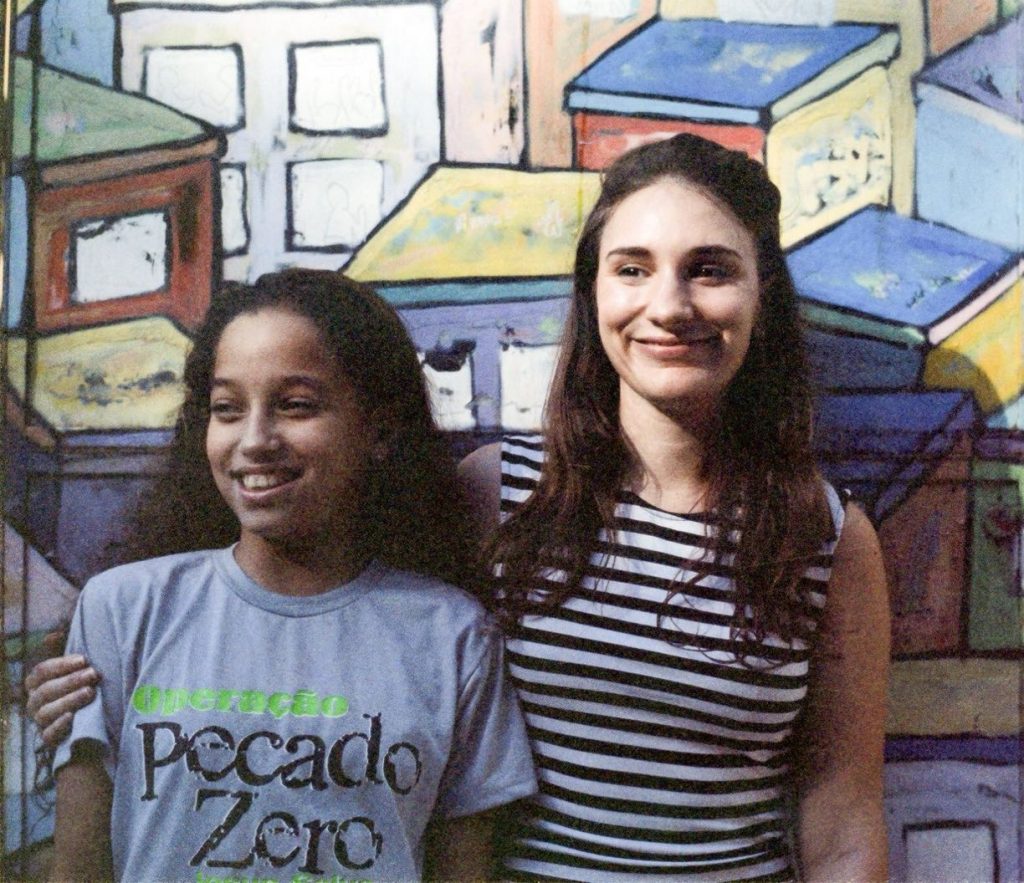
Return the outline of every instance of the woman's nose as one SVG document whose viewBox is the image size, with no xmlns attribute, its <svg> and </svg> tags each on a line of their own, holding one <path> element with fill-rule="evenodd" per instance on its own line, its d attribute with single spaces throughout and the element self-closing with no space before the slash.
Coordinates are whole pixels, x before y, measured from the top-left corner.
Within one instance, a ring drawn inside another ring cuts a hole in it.
<svg viewBox="0 0 1024 883">
<path fill-rule="evenodd" d="M 648 317 L 659 324 L 668 324 L 693 318 L 695 312 L 689 280 L 678 275 L 665 273 L 651 291 L 651 298 L 648 304 Z"/>
</svg>

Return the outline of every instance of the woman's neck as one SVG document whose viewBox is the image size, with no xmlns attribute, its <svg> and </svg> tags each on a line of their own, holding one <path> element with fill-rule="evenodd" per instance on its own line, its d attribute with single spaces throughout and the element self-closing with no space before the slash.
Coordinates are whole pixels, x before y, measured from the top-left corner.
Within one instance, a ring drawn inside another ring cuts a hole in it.
<svg viewBox="0 0 1024 883">
<path fill-rule="evenodd" d="M 706 510 L 709 506 L 708 489 L 704 468 L 713 417 L 708 417 L 706 413 L 669 413 L 644 400 L 637 401 L 624 396 L 620 404 L 619 418 L 622 432 L 636 452 L 637 464 L 630 480 L 632 490 L 648 503 L 668 511 L 681 513 Z"/>
<path fill-rule="evenodd" d="M 364 570 L 371 556 L 363 549 L 331 541 L 308 542 L 300 544 L 268 540 L 257 535 L 243 533 L 234 553 L 236 562 L 248 576 L 265 588 L 276 593 L 293 596 L 315 596 L 351 581 Z"/>
</svg>

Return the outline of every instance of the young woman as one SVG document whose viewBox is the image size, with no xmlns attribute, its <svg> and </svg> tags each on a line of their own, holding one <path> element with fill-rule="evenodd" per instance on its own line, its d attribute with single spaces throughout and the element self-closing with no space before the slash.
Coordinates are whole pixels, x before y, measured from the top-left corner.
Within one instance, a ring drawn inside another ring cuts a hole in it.
<svg viewBox="0 0 1024 883">
<path fill-rule="evenodd" d="M 760 164 L 691 135 L 636 148 L 609 168 L 577 249 L 573 297 L 542 438 L 514 438 L 475 453 L 461 466 L 483 517 L 498 528 L 488 548 L 501 574 L 499 590 L 511 627 L 507 641 L 511 671 L 523 703 L 541 783 L 539 795 L 522 809 L 505 865 L 512 878 L 597 881 L 792 879 L 798 856 L 808 880 L 883 880 L 886 875 L 886 841 L 881 802 L 882 749 L 889 637 L 884 576 L 876 535 L 859 509 L 844 506 L 815 470 L 811 448 L 811 405 L 793 287 L 779 242 L 779 195 Z"/>
<path fill-rule="evenodd" d="M 373 292 L 334 273 L 298 270 L 263 276 L 253 287 L 230 285 L 215 299 L 185 364 L 186 399 L 176 429 L 169 476 L 137 518 L 129 555 L 236 541 L 233 546 L 148 559 L 109 570 L 85 585 L 72 625 L 68 649 L 88 656 L 101 678 L 100 701 L 80 711 L 58 757 L 54 879 L 197 880 L 222 879 L 419 879 L 427 856 L 431 876 L 477 880 L 488 868 L 490 828 L 486 811 L 533 792 L 535 780 L 521 715 L 503 674 L 501 637 L 477 602 L 441 579 L 458 577 L 466 546 L 454 484 L 434 425 L 416 353 L 396 314 Z"/>
<path fill-rule="evenodd" d="M 884 576 L 876 537 L 865 517 L 822 481 L 812 460 L 810 396 L 793 289 L 779 241 L 779 194 L 758 163 L 699 138 L 685 135 L 635 149 L 607 170 L 600 198 L 584 228 L 577 252 L 573 298 L 543 437 L 511 438 L 473 453 L 460 468 L 480 520 L 495 531 L 488 547 L 507 621 L 510 664 L 525 710 L 542 788 L 538 798 L 516 806 L 504 869 L 510 877 L 588 881 L 793 879 L 800 869 L 808 880 L 881 880 L 887 871 L 880 782 L 889 631 Z M 72 710 L 88 700 L 91 676 L 82 658 L 49 661 L 34 677 L 30 709 L 50 742 L 59 737 Z"/>
</svg>

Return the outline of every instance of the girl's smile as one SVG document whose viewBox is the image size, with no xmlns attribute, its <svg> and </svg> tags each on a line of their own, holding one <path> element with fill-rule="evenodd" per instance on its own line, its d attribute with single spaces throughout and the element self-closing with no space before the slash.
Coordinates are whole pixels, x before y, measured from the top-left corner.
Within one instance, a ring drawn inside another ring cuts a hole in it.
<svg viewBox="0 0 1024 883">
<path fill-rule="evenodd" d="M 216 486 L 242 525 L 239 554 L 242 558 L 268 543 L 279 551 L 319 547 L 332 550 L 351 549 L 358 532 L 355 528 L 373 441 L 354 392 L 311 320 L 283 309 L 267 308 L 238 316 L 225 329 L 218 344 L 211 388 L 206 448 Z"/>
</svg>

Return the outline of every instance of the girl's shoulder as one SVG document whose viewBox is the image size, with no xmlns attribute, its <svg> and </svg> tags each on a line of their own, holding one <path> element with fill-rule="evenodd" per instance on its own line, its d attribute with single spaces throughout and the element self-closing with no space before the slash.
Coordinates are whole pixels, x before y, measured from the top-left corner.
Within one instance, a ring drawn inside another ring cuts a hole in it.
<svg viewBox="0 0 1024 883">
<path fill-rule="evenodd" d="M 103 598 L 115 601 L 128 598 L 138 598 L 163 589 L 172 584 L 193 581 L 199 573 L 213 570 L 218 557 L 231 552 L 222 548 L 181 553 L 127 563 L 110 568 L 90 578 L 83 588 L 82 595 L 84 599 Z"/>
<path fill-rule="evenodd" d="M 400 622 L 411 640 L 419 640 L 425 633 L 434 636 L 430 643 L 434 645 L 458 646 L 479 641 L 490 642 L 501 638 L 500 626 L 479 600 L 466 590 L 431 576 L 384 566 L 384 572 L 372 591 L 365 596 L 364 602 L 382 622 Z"/>
<path fill-rule="evenodd" d="M 487 616 L 483 605 L 468 591 L 434 576 L 397 568 L 384 564 L 377 564 L 381 569 L 381 573 L 368 597 L 370 604 L 392 603 L 399 604 L 408 612 L 404 615 L 410 617 L 434 610 L 445 610 L 449 616 L 469 620 Z"/>
</svg>

